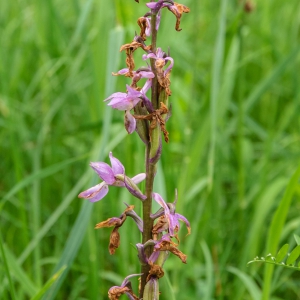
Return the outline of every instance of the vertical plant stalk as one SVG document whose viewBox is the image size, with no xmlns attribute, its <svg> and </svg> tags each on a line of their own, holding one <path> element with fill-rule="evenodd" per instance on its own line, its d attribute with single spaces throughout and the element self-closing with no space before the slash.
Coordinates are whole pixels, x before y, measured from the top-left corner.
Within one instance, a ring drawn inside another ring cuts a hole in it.
<svg viewBox="0 0 300 300">
<path fill-rule="evenodd" d="M 145 243 L 152 238 L 153 219 L 151 219 L 150 215 L 152 211 L 152 199 L 153 187 L 154 179 L 156 171 L 156 165 L 151 163 L 150 164 L 150 160 L 151 140 L 146 147 L 145 159 L 146 169 L 146 189 L 145 193 L 147 198 L 143 203 L 143 225 L 144 223 L 142 238 L 142 243 Z M 151 58 L 151 69 L 155 76 L 152 81 L 152 86 L 151 101 L 154 109 L 158 109 L 158 97 L 159 99 L 157 74 L 155 66 L 155 60 Z M 139 294 L 140 298 L 144 297 L 143 296 L 144 290 L 146 284 L 146 280 L 150 270 L 150 265 L 141 265 L 141 282 Z M 151 40 L 152 52 L 155 53 L 156 51 L 157 29 L 156 31 L 156 15 L 153 14 L 151 20 Z M 145 249 L 145 254 L 149 257 L 153 250 L 152 246 Z"/>
</svg>

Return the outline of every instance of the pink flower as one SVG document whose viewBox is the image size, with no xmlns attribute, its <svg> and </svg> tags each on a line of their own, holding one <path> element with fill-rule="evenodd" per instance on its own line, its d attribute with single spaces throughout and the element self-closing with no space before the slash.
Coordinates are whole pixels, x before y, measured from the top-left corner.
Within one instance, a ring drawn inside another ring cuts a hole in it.
<svg viewBox="0 0 300 300">
<path fill-rule="evenodd" d="M 182 215 L 177 213 L 175 213 L 175 207 L 176 203 L 168 203 L 168 205 L 158 193 L 153 193 L 152 196 L 155 201 L 164 209 L 164 214 L 166 219 L 168 223 L 168 231 L 171 237 L 174 236 L 177 231 L 178 231 L 180 227 L 179 220 L 183 221 L 186 224 L 189 234 L 191 229 L 189 221 Z"/>
<path fill-rule="evenodd" d="M 77 197 L 87 199 L 91 202 L 95 202 L 100 200 L 105 197 L 109 190 L 108 186 L 126 187 L 131 194 L 138 198 L 142 200 L 146 199 L 146 196 L 142 194 L 136 185 L 137 184 L 145 179 L 146 175 L 145 173 L 141 173 L 132 178 L 127 177 L 125 174 L 125 169 L 121 162 L 112 155 L 111 151 L 109 155 L 111 163 L 111 167 L 107 164 L 103 162 L 91 162 L 90 165 L 103 181 L 99 184 L 90 188 L 87 190 L 80 193 Z"/>
</svg>

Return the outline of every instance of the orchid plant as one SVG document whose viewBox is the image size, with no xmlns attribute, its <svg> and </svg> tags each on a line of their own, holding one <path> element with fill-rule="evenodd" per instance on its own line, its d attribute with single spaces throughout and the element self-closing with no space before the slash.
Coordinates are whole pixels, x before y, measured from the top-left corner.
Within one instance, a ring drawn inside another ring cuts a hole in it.
<svg viewBox="0 0 300 300">
<path fill-rule="evenodd" d="M 146 3 L 148 11 L 145 15 L 139 18 L 137 22 L 140 28 L 139 35 L 135 34 L 133 41 L 122 46 L 120 51 L 126 51 L 126 68 L 120 70 L 112 75 L 122 75 L 131 79 L 131 84 L 126 86 L 126 92 L 118 92 L 114 93 L 104 100 L 114 109 L 124 111 L 124 122 L 125 128 L 129 134 L 136 132 L 145 146 L 145 173 L 138 174 L 132 178 L 125 174 L 125 169 L 122 163 L 109 152 L 111 166 L 103 162 L 92 162 L 90 165 L 100 178 L 102 182 L 80 193 L 79 197 L 94 202 L 101 200 L 108 194 L 109 186 L 122 187 L 127 189 L 133 196 L 142 202 L 142 218 L 135 212 L 133 205 L 128 205 L 120 217 L 113 217 L 96 225 L 96 229 L 104 227 L 114 227 L 110 236 L 109 247 L 110 254 L 114 254 L 120 243 L 120 235 L 118 230 L 124 223 L 128 216 L 132 218 L 142 235 L 142 243 L 136 243 L 137 254 L 141 267 L 140 273 L 127 276 L 120 286 L 114 286 L 108 290 L 109 299 L 115 300 L 125 293 L 130 300 L 137 299 L 150 300 L 159 299 L 159 285 L 158 281 L 164 274 L 163 265 L 169 254 L 174 254 L 185 264 L 187 257 L 178 249 L 179 245 L 178 233 L 180 226 L 179 221 L 185 222 L 189 234 L 191 230 L 189 222 L 183 215 L 176 213 L 177 191 L 174 203 L 168 203 L 157 193 L 152 190 L 156 172 L 156 165 L 162 155 L 162 134 L 167 144 L 169 140 L 169 134 L 166 128 L 166 123 L 171 115 L 169 100 L 171 95 L 170 76 L 174 63 L 173 58 L 156 45 L 157 35 L 160 25 L 163 9 L 168 10 L 176 16 L 175 30 L 180 31 L 180 22 L 183 13 L 188 13 L 190 8 L 169 0 L 159 0 Z M 148 65 L 135 69 L 134 52 L 140 48 L 143 52 L 142 58 Z M 132 288 L 130 278 L 140 276 L 139 292 L 135 293 Z M 161 207 L 157 212 L 152 213 L 152 203 L 154 199 Z M 141 191 L 137 185 L 145 179 L 145 192 Z M 146 45 L 147 37 L 151 37 L 151 43 Z M 139 81 L 144 81 L 143 86 L 138 86 Z M 151 91 L 150 99 L 146 96 Z"/>
</svg>

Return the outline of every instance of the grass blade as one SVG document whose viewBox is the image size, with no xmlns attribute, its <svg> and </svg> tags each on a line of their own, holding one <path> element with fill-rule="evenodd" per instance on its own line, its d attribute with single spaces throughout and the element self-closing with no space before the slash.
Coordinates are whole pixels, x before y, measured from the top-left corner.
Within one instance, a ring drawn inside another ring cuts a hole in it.
<svg viewBox="0 0 300 300">
<path fill-rule="evenodd" d="M 255 282 L 252 277 L 249 276 L 245 273 L 233 267 L 228 267 L 227 270 L 232 273 L 236 275 L 241 280 L 251 296 L 253 300 L 259 300 L 261 297 L 261 291 Z"/>
<path fill-rule="evenodd" d="M 53 284 L 62 274 L 66 268 L 66 266 L 63 266 L 60 270 L 53 275 L 45 284 L 37 293 L 36 295 L 31 298 L 31 300 L 40 300 L 43 295 Z"/>
<path fill-rule="evenodd" d="M 226 25 L 226 16 L 227 0 L 223 0 L 222 2 L 219 23 L 219 29 L 217 38 L 215 46 L 215 50 L 213 59 L 212 76 L 211 90 L 210 105 L 210 142 L 210 146 L 208 162 L 208 187 L 210 191 L 213 184 L 214 171 L 215 155 L 215 147 L 217 136 L 217 114 L 218 98 L 220 90 L 220 77 L 222 72 L 222 68 L 224 52 L 224 44 Z"/>
<path fill-rule="evenodd" d="M 291 202 L 293 196 L 298 186 L 298 182 L 300 174 L 300 164 L 290 180 L 284 195 L 280 202 L 280 203 L 273 217 L 271 225 L 269 231 L 267 243 L 267 253 L 275 253 L 279 243 L 280 237 L 287 215 Z M 274 267 L 271 265 L 266 265 L 264 275 L 264 283 L 262 299 L 264 300 L 268 300 L 270 295 L 271 287 L 272 276 Z"/>
<path fill-rule="evenodd" d="M 11 277 L 11 274 L 9 264 L 7 260 L 2 239 L 2 237 L 0 234 L 0 250 L 2 258 L 2 261 L 3 263 L 6 276 L 7 280 L 8 278 L 10 293 L 12 300 L 16 300 L 14 287 L 13 284 Z"/>
<path fill-rule="evenodd" d="M 292 50 L 289 55 L 282 60 L 273 70 L 270 74 L 259 83 L 253 91 L 248 97 L 245 101 L 245 111 L 248 111 L 263 94 L 283 73 L 286 68 L 293 62 L 295 62 L 295 60 L 300 49 L 300 47 L 298 46 Z"/>
</svg>

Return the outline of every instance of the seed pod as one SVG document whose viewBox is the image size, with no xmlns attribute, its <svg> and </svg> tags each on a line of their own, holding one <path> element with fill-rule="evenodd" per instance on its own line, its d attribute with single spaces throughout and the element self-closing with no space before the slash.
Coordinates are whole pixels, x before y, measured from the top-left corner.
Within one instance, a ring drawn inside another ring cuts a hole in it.
<svg viewBox="0 0 300 300">
<path fill-rule="evenodd" d="M 159 300 L 159 286 L 158 279 L 153 277 L 146 283 L 143 296 L 143 300 Z"/>
</svg>

